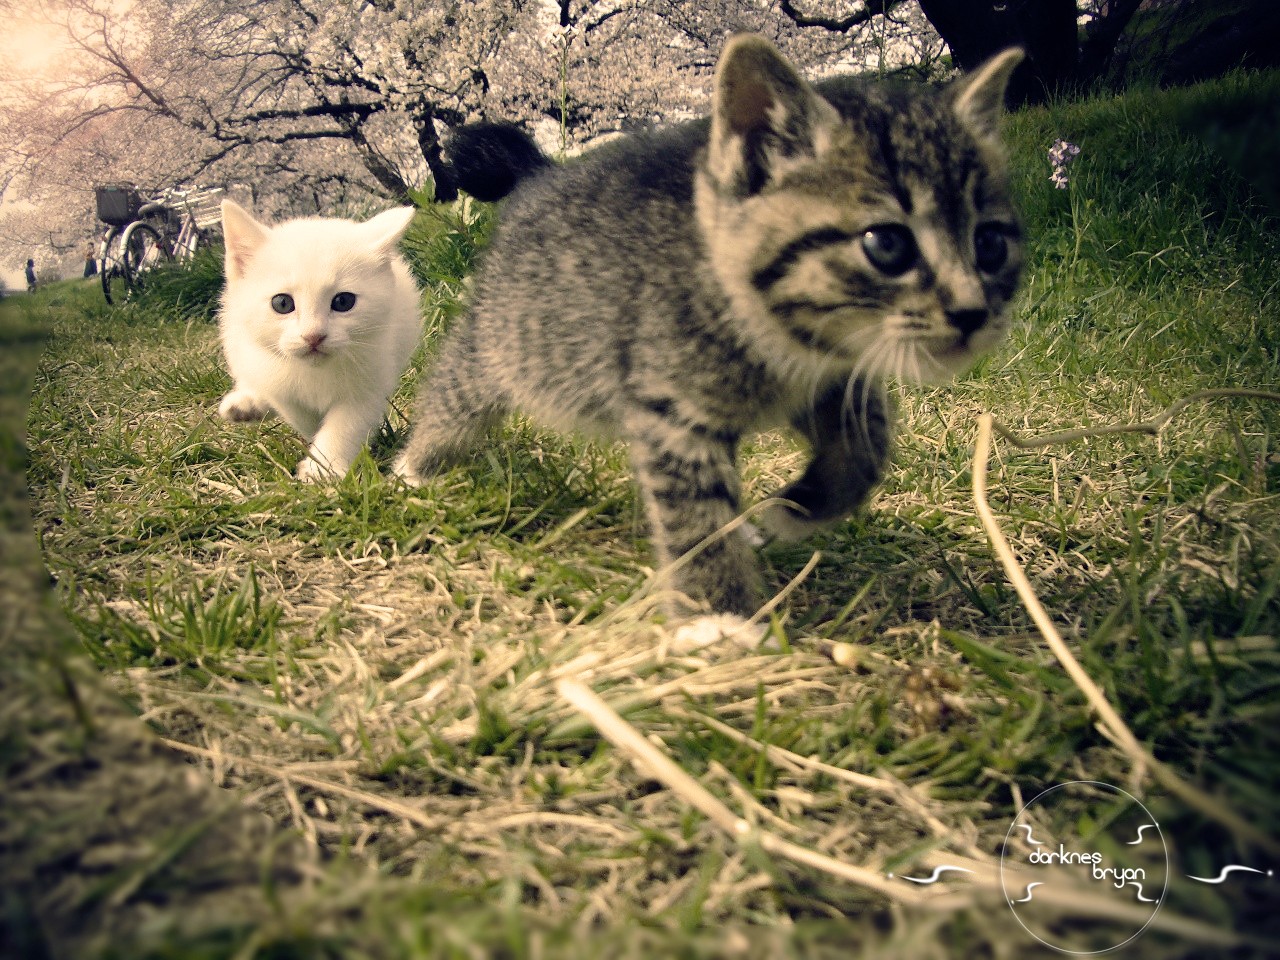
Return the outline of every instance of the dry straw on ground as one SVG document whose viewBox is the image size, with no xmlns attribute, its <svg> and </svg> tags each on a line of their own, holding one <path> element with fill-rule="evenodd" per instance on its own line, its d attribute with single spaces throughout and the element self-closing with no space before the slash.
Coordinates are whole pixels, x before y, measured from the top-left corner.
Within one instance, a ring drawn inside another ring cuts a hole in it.
<svg viewBox="0 0 1280 960">
<path fill-rule="evenodd" d="M 986 414 L 980 418 L 973 462 L 975 506 L 994 549 L 1015 589 L 1055 656 L 1099 717 L 1099 729 L 1127 755 L 1133 766 L 1131 784 L 1139 789 L 1148 774 L 1161 786 L 1192 807 L 1224 825 L 1242 841 L 1276 853 L 1280 844 L 1217 801 L 1190 785 L 1143 747 L 1076 659 L 1036 595 L 1003 534 L 987 499 L 987 475 L 993 429 L 1013 445 L 1026 449 L 1123 432 L 1157 434 L 1180 411 L 1195 401 L 1226 397 L 1245 397 L 1280 402 L 1280 394 L 1240 390 L 1209 390 L 1180 399 L 1150 420 L 1124 425 L 1067 431 L 1028 439 L 1021 438 Z M 906 888 L 878 871 L 834 858 L 778 836 L 763 823 L 735 813 L 668 757 L 667 753 L 644 736 L 580 680 L 566 676 L 557 683 L 558 694 L 590 720 L 603 736 L 629 757 L 643 775 L 654 777 L 739 843 L 870 889 L 902 905 L 952 909 L 973 904 L 973 896 L 947 889 Z M 1145 922 L 1149 912 L 1102 897 L 1075 882 L 1042 891 L 1043 902 L 1082 917 L 1107 917 Z M 814 767 L 851 780 L 861 789 L 899 796 L 912 796 L 899 784 L 880 778 L 843 771 L 759 742 L 706 717 L 723 732 L 752 744 L 776 763 Z M 972 886 L 992 893 L 1002 887 L 992 858 L 970 848 L 970 856 L 935 852 L 924 859 L 929 866 L 962 866 Z M 1165 912 L 1155 917 L 1156 928 L 1190 939 L 1219 946 L 1238 944 L 1242 940 L 1230 931 Z M 946 840 L 946 829 L 918 799 L 915 808 L 935 834 Z"/>
<path fill-rule="evenodd" d="M 888 910 L 898 937 L 976 908 L 995 932 L 1014 922 L 1000 902 L 995 851 L 1009 823 L 976 800 L 935 786 L 936 765 L 951 760 L 932 731 L 980 715 L 992 693 L 949 640 L 952 630 L 989 638 L 981 610 L 948 582 L 935 560 L 991 567 L 966 491 L 906 487 L 881 500 L 884 513 L 939 507 L 946 548 L 908 522 L 895 529 L 904 559 L 849 584 L 845 558 L 805 548 L 784 562 L 786 584 L 757 618 L 786 649 L 745 651 L 731 644 L 684 651 L 659 617 L 667 571 L 635 576 L 637 518 L 613 507 L 612 518 L 574 504 L 526 536 L 452 538 L 424 522 L 423 542 L 380 536 L 335 545 L 277 533 L 277 517 L 238 509 L 244 501 L 285 496 L 274 477 L 219 467 L 177 474 L 204 503 L 226 503 L 238 526 L 141 550 L 100 551 L 79 601 L 143 633 L 163 631 L 170 606 L 223 596 L 251 581 L 279 612 L 277 645 L 212 651 L 201 661 L 131 668 L 111 678 L 174 753 L 207 766 L 215 781 L 302 838 L 314 864 L 336 851 L 380 875 L 483 891 L 509 882 L 530 914 L 572 924 L 584 936 L 634 916 L 677 927 L 684 903 L 698 903 L 700 927 L 749 921 L 751 931 L 787 930 L 797 916 L 838 918 Z M 1158 769 L 1144 753 L 1124 748 L 1124 723 L 1075 679 L 1117 749 L 1101 744 L 1073 759 L 1070 774 L 1140 778 Z M 840 739 L 877 703 L 885 703 L 894 743 L 931 748 L 900 780 Z M 141 484 L 106 475 L 94 487 L 68 484 L 58 508 L 73 520 L 113 508 L 126 523 L 148 512 Z M 961 403 L 905 419 L 914 447 L 946 457 L 977 415 Z M 795 469 L 801 452 L 768 436 L 746 466 L 748 489 L 770 489 Z M 1079 568 L 1080 553 L 1056 554 L 1026 526 L 1017 546 L 1061 581 L 1086 582 L 1098 572 Z M 1242 938 L 1164 909 L 1159 926 L 1190 941 L 1222 945 Z M 541 568 L 565 555 L 580 566 L 567 603 L 536 589 Z M 900 573 L 949 590 L 945 609 L 905 602 L 887 586 Z M 1065 887 L 1059 905 L 1065 916 L 1117 916 L 1116 907 Z M 904 872 L 946 864 L 973 872 L 930 889 L 899 882 Z M 1002 625 L 1001 643 L 1035 661 L 1035 637 L 1017 614 Z M 832 740 L 788 750 L 788 715 L 815 721 Z M 181 438 L 192 430 L 188 409 L 153 415 L 147 427 Z M 56 553 L 76 524 L 47 525 L 45 546 Z M 607 466 L 599 484 L 626 487 L 625 471 Z M 815 635 L 789 617 L 817 606 Z M 926 474 L 954 484 L 961 473 L 945 464 Z M 405 506 L 431 517 L 440 505 L 411 498 Z M 117 583 L 147 583 L 149 594 L 111 592 Z M 447 501 L 467 479 L 460 474 L 435 493 Z M 974 463 L 975 485 L 985 484 L 985 460 Z M 1089 509 L 1113 509 L 1109 490 Z M 302 506 L 290 523 L 314 522 Z M 599 583 L 612 599 L 598 603 Z"/>
</svg>

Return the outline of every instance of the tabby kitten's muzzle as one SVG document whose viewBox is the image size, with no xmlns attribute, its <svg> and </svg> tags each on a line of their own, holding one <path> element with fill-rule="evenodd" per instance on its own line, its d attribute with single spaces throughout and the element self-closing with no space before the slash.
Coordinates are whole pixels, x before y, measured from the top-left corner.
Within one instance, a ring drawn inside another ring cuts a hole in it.
<svg viewBox="0 0 1280 960">
<path fill-rule="evenodd" d="M 967 347 L 971 336 L 985 326 L 991 313 L 985 309 L 966 309 L 964 310 L 951 311 L 946 314 L 947 322 L 959 332 L 961 336 L 960 344 Z"/>
</svg>

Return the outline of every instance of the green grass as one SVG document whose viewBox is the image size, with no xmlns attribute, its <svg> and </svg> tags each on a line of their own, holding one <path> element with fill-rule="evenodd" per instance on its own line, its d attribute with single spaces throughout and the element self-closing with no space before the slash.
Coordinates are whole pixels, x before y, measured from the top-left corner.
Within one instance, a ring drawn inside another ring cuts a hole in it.
<svg viewBox="0 0 1280 960">
<path fill-rule="evenodd" d="M 220 244 L 210 247 L 200 247 L 190 260 L 178 265 L 164 265 L 145 276 L 145 294 L 149 313 L 174 319 L 213 320 L 216 316 L 223 285 L 223 251 Z"/>
<path fill-rule="evenodd" d="M 1026 433 L 1141 420 L 1196 389 L 1225 386 L 1274 389 L 1280 381 L 1280 231 L 1261 194 L 1207 118 L 1280 94 L 1280 77 L 1262 74 L 1180 91 L 1063 103 L 1010 118 L 1015 180 L 1030 239 L 1028 272 L 1012 343 L 955 385 L 902 391 L 896 463 L 868 513 L 810 542 L 764 551 L 769 582 L 781 589 L 819 549 L 823 560 L 778 609 L 772 629 L 785 654 L 670 656 L 624 451 L 512 423 L 476 461 L 414 491 L 384 477 L 391 450 L 404 434 L 415 374 L 407 375 L 383 436 L 341 483 L 301 486 L 289 477 L 303 445 L 280 423 L 226 425 L 214 413 L 227 384 L 208 307 L 217 285 L 207 262 L 113 311 L 90 284 L 64 283 L 18 305 L 50 334 L 29 410 L 31 504 L 46 563 L 82 643 L 110 683 L 163 737 L 216 753 L 215 775 L 302 844 L 317 879 L 281 894 L 275 910 L 137 934 L 137 944 L 98 956 L 574 956 L 588 939 L 599 954 L 713 956 L 749 944 L 758 955 L 1024 956 L 1033 945 L 998 901 L 939 916 L 892 913 L 876 894 L 741 847 L 630 765 L 554 695 L 554 675 L 574 670 L 732 808 L 793 840 L 882 873 L 919 871 L 923 850 L 997 852 L 1020 802 L 1063 780 L 1098 779 L 1142 794 L 1170 841 L 1178 875 L 1261 861 L 1258 852 L 1132 773 L 1039 638 L 995 560 L 971 506 L 974 425 L 983 411 Z M 1102 437 L 1029 452 L 998 444 L 990 479 L 992 505 L 1032 582 L 1084 665 L 1154 755 L 1266 831 L 1280 814 L 1278 650 L 1280 627 L 1280 407 L 1234 399 L 1190 406 L 1158 437 Z M 458 311 L 466 272 L 491 227 L 492 211 L 471 206 L 424 211 L 406 244 L 426 292 L 428 339 L 417 369 Z M 1263 936 L 1269 884 L 1171 885 L 1165 910 Z M 769 433 L 747 446 L 743 473 L 752 499 L 771 493 L 802 464 L 793 440 Z M 770 757 L 712 722 L 797 755 L 910 784 L 915 806 Z M 1068 191 L 1051 188 L 1046 150 L 1060 136 L 1081 145 Z M 1124 955 L 1177 956 L 1195 948 L 1151 930 Z M 833 642 L 857 646 L 855 667 L 831 660 Z"/>
</svg>

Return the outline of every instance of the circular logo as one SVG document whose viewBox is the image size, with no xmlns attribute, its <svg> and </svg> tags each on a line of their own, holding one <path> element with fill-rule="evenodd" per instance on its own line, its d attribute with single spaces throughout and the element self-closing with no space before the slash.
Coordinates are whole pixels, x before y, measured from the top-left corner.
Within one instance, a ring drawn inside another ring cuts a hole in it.
<svg viewBox="0 0 1280 960">
<path fill-rule="evenodd" d="M 1062 953 L 1085 956 L 1117 949 L 1140 935 L 1155 916 L 1165 896 L 1169 873 L 1168 852 L 1158 824 L 1143 804 L 1124 790 L 1099 781 L 1074 781 L 1051 787 L 1026 804 L 1012 823 L 1001 851 L 1000 875 L 1005 898 L 1019 923 L 1039 942 Z M 1108 904 L 1094 919 L 1065 921 L 1063 911 L 1054 905 L 1071 893 L 1084 889 Z"/>
</svg>

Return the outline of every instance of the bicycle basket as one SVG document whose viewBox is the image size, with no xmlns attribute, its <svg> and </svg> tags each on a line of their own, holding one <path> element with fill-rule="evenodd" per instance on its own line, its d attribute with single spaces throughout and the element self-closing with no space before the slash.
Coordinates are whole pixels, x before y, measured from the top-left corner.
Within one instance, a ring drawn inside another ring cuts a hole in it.
<svg viewBox="0 0 1280 960">
<path fill-rule="evenodd" d="M 197 188 L 192 190 L 187 199 L 187 208 L 199 228 L 206 230 L 221 226 L 221 200 L 225 189 L 216 187 L 214 188 Z"/>
<path fill-rule="evenodd" d="M 130 185 L 103 185 L 95 188 L 97 216 L 102 222 L 115 226 L 124 226 L 136 218 L 142 204 L 142 199 L 136 188 Z"/>
</svg>

